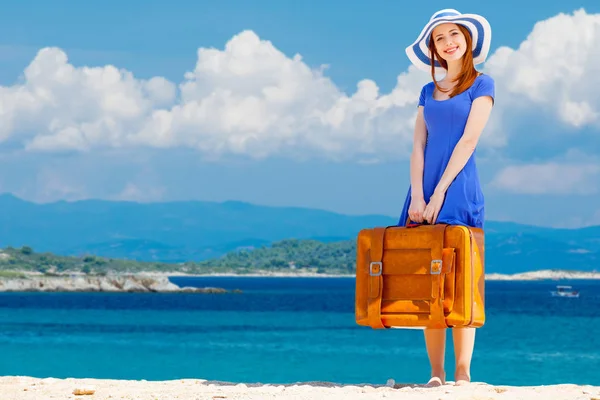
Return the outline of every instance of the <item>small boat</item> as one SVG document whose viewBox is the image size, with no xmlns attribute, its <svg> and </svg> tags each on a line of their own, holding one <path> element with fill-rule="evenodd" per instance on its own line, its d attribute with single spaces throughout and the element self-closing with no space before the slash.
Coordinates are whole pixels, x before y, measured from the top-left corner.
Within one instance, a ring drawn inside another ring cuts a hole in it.
<svg viewBox="0 0 600 400">
<path fill-rule="evenodd" d="M 556 287 L 556 291 L 551 291 L 552 296 L 555 297 L 571 297 L 578 298 L 579 296 L 579 291 L 572 290 L 572 286 L 561 285 L 557 285 Z"/>
</svg>

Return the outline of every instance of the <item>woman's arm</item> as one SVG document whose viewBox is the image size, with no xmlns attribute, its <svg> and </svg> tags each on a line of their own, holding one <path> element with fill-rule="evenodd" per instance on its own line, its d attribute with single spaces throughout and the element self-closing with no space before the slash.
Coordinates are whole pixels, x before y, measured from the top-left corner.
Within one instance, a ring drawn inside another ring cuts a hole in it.
<svg viewBox="0 0 600 400">
<path fill-rule="evenodd" d="M 423 106 L 419 106 L 414 130 L 413 145 L 410 162 L 411 197 L 414 200 L 421 200 L 424 198 L 423 187 L 424 151 L 427 138 L 427 130 L 423 115 Z"/>
<path fill-rule="evenodd" d="M 410 220 L 419 223 L 423 223 L 423 212 L 425 211 L 426 205 L 424 198 L 423 185 L 424 154 L 427 138 L 427 131 L 423 116 L 423 106 L 419 106 L 414 130 L 413 147 L 411 154 L 410 167 L 411 193 L 411 199 L 408 214 Z"/>
<path fill-rule="evenodd" d="M 448 188 L 457 175 L 465 165 L 473 153 L 479 140 L 481 134 L 490 116 L 493 105 L 493 99 L 489 96 L 481 96 L 473 101 L 471 109 L 463 135 L 456 145 L 446 168 L 442 176 L 435 189 L 434 193 L 445 194 Z"/>
</svg>

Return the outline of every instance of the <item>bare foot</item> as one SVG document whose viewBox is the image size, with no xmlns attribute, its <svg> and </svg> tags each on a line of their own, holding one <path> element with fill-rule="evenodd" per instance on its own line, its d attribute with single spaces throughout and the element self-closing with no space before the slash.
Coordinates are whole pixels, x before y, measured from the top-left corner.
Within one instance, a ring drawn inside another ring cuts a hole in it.
<svg viewBox="0 0 600 400">
<path fill-rule="evenodd" d="M 428 382 L 426 385 L 428 387 L 436 387 L 441 386 L 444 384 L 440 377 L 432 377 Z"/>
<path fill-rule="evenodd" d="M 471 380 L 469 374 L 465 373 L 456 373 L 455 376 L 455 386 L 462 386 L 467 385 L 469 384 Z"/>
<path fill-rule="evenodd" d="M 427 384 L 425 385 L 428 387 L 434 387 L 441 386 L 445 384 L 445 373 L 443 372 L 440 373 L 432 372 L 431 377 Z"/>
</svg>

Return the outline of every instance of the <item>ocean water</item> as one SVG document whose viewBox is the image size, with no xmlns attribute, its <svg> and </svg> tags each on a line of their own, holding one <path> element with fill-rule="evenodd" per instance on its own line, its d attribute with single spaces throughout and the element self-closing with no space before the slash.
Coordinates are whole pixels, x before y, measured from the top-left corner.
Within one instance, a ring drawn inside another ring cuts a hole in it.
<svg viewBox="0 0 600 400">
<path fill-rule="evenodd" d="M 384 384 L 389 377 L 399 382 L 424 383 L 430 375 L 422 332 L 415 330 L 374 330 L 356 324 L 354 318 L 354 278 L 281 278 L 223 277 L 177 278 L 172 282 L 188 286 L 212 286 L 241 289 L 242 293 L 212 294 L 4 293 L 0 294 L 0 375 L 24 375 L 42 377 L 81 377 L 158 380 L 189 378 L 258 383 L 290 383 L 304 381 Z M 487 281 L 486 286 L 486 324 L 478 330 L 472 365 L 472 379 L 492 384 L 535 385 L 567 383 L 600 385 L 600 281 L 559 282 L 571 284 L 581 292 L 580 298 L 552 298 L 549 292 L 558 282 L 503 282 Z M 452 380 L 454 363 L 451 331 L 448 331 L 446 365 L 448 379 Z"/>
</svg>

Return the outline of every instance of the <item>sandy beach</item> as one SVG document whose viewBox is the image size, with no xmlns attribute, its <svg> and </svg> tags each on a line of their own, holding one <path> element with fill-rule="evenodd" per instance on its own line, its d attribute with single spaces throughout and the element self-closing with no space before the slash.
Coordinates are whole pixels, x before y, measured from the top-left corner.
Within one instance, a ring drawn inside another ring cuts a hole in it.
<svg viewBox="0 0 600 400">
<path fill-rule="evenodd" d="M 565 384 L 542 386 L 496 386 L 475 382 L 466 386 L 455 386 L 450 383 L 443 386 L 430 388 L 415 384 L 375 385 L 342 385 L 326 382 L 303 382 L 295 384 L 278 385 L 233 383 L 190 379 L 163 381 L 139 381 L 84 379 L 65 379 L 22 377 L 0 377 L 0 395 L 2 400 L 79 399 L 99 399 L 158 400 L 183 399 L 198 400 L 211 399 L 250 400 L 280 399 L 285 400 L 313 400 L 317 399 L 340 400 L 359 399 L 363 400 L 380 399 L 429 400 L 433 399 L 456 400 L 490 400 L 494 399 L 553 400 L 600 400 L 600 386 Z"/>
</svg>

